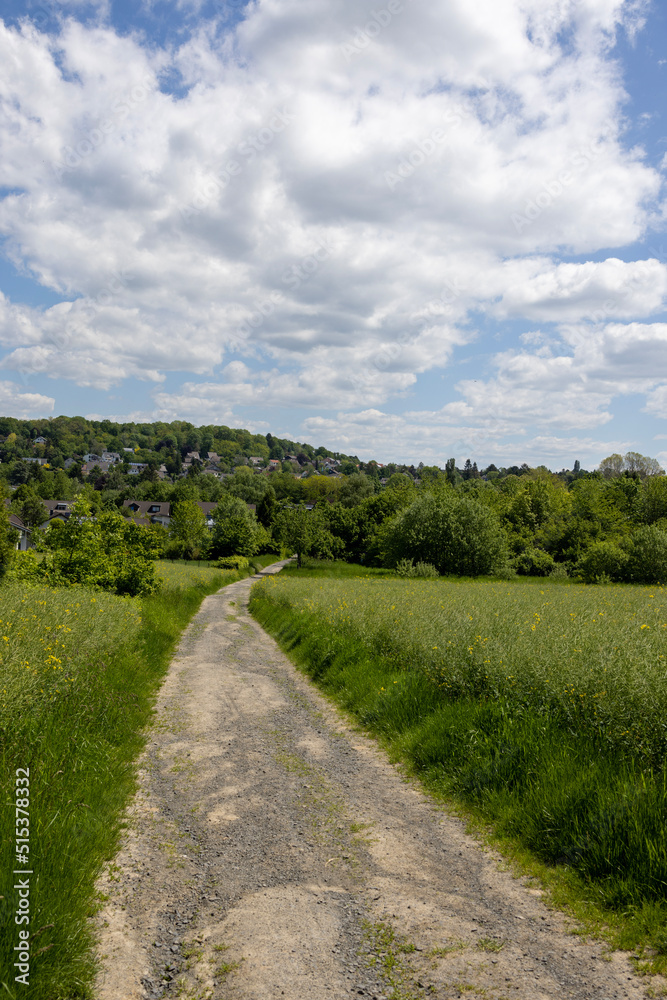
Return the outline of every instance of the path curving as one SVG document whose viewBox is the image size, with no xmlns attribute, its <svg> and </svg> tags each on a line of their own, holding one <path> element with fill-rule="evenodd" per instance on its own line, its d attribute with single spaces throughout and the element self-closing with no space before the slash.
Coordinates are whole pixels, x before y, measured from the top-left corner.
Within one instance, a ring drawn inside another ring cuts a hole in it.
<svg viewBox="0 0 667 1000">
<path fill-rule="evenodd" d="M 257 577 L 235 583 L 206 598 L 184 635 L 159 696 L 155 721 L 140 768 L 140 788 L 129 816 L 123 848 L 98 887 L 109 898 L 99 916 L 102 969 L 95 994 L 99 1000 L 175 997 L 203 1000 L 337 1000 L 349 997 L 452 998 L 481 996 L 498 1000 L 621 1000 L 649 995 L 624 954 L 605 956 L 603 946 L 569 934 L 565 917 L 546 908 L 537 891 L 501 868 L 498 857 L 467 836 L 462 823 L 434 804 L 309 684 L 247 611 L 248 596 Z M 281 562 L 262 572 L 278 572 Z"/>
</svg>

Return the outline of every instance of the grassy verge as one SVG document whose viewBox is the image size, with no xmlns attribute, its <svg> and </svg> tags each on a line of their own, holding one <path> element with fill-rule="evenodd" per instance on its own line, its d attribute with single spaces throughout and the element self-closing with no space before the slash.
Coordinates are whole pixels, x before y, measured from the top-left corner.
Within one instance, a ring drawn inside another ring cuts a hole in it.
<svg viewBox="0 0 667 1000">
<path fill-rule="evenodd" d="M 142 749 L 155 697 L 180 635 L 206 595 L 245 575 L 232 571 L 179 567 L 180 573 L 161 594 L 141 600 L 121 598 L 76 587 L 57 590 L 6 584 L 0 590 L 0 736 L 2 808 L 1 834 L 2 882 L 0 905 L 0 983 L 4 995 L 33 1000 L 81 1000 L 92 997 L 93 972 L 91 919 L 96 907 L 95 881 L 102 867 L 117 852 L 124 808 L 135 789 L 135 760 Z M 14 965 L 20 930 L 29 930 L 29 986 L 14 980 L 21 973 Z M 19 804 L 29 820 L 29 852 L 16 853 L 15 810 Z M 28 879 L 29 923 L 14 923 L 20 895 L 13 886 Z M 265 556 L 264 565 L 277 557 Z"/>
<path fill-rule="evenodd" d="M 617 946 L 641 948 L 655 970 L 667 966 L 667 829 L 667 785 L 662 767 L 667 739 L 667 685 L 663 647 L 667 621 L 667 597 L 661 588 L 565 586 L 555 583 L 396 579 L 349 567 L 332 577 L 320 569 L 293 570 L 253 587 L 251 611 L 316 682 L 370 730 L 435 793 L 459 802 L 468 813 L 489 826 L 508 852 L 548 880 L 560 903 L 567 902 L 590 922 L 605 923 Z"/>
</svg>

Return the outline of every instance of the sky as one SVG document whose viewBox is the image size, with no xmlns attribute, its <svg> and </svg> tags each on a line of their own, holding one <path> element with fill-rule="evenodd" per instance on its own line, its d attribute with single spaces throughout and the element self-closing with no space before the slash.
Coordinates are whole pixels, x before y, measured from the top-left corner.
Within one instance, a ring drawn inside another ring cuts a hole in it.
<svg viewBox="0 0 667 1000">
<path fill-rule="evenodd" d="M 667 104 L 667 14 L 655 0 L 376 0 L 222 0 L 4 0 L 0 25 L 0 413 L 23 418 L 74 415 L 125 421 L 179 420 L 246 428 L 384 462 L 519 464 L 593 468 L 611 452 L 638 451 L 667 463 Z"/>
</svg>

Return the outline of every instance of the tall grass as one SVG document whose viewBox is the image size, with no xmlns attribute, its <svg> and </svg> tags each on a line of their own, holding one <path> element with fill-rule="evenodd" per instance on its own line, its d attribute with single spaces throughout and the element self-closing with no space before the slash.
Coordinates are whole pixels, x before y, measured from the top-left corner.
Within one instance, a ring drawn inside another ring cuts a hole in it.
<svg viewBox="0 0 667 1000">
<path fill-rule="evenodd" d="M 58 590 L 5 584 L 0 589 L 0 755 L 2 894 L 0 901 L 0 990 L 10 997 L 34 1000 L 83 1000 L 91 997 L 94 974 L 92 916 L 96 910 L 95 881 L 105 863 L 117 852 L 124 809 L 135 789 L 135 761 L 145 742 L 145 728 L 150 721 L 155 697 L 176 642 L 205 595 L 246 574 L 194 566 L 176 567 L 164 574 L 164 563 L 160 571 L 169 578 L 162 593 L 138 601 L 74 587 Z M 13 964 L 19 929 L 13 921 L 18 895 L 13 888 L 16 868 L 14 824 L 15 769 L 30 769 L 30 859 L 32 959 L 29 988 L 15 982 Z M 275 556 L 265 556 L 264 564 L 275 560 Z"/>
<path fill-rule="evenodd" d="M 637 927 L 650 924 L 655 932 L 667 913 L 667 790 L 663 765 L 667 742 L 667 682 L 665 666 L 667 595 L 660 587 L 599 586 L 591 588 L 550 583 L 381 579 L 371 573 L 348 579 L 293 573 L 256 584 L 250 606 L 256 617 L 278 636 L 311 675 L 409 762 L 432 787 L 457 795 L 546 862 L 574 870 L 596 902 L 617 912 L 635 914 Z"/>
</svg>

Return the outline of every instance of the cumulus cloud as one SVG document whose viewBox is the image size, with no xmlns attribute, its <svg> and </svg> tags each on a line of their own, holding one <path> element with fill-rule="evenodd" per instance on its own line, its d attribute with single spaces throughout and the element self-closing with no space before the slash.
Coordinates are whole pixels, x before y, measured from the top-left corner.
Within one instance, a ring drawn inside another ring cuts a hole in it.
<svg viewBox="0 0 667 1000">
<path fill-rule="evenodd" d="M 516 428 L 540 413 L 540 424 L 569 433 L 578 418 L 598 427 L 610 419 L 610 401 L 630 383 L 640 385 L 645 355 L 662 342 L 662 334 L 641 324 L 665 308 L 667 269 L 660 260 L 561 262 L 560 255 L 626 245 L 641 236 L 659 208 L 662 176 L 645 162 L 642 150 L 623 145 L 623 82 L 609 51 L 617 30 L 638 31 L 642 11 L 624 0 L 480 0 L 392 0 L 366 12 L 350 0 L 269 0 L 235 7 L 235 22 L 222 4 L 203 22 L 199 3 L 181 3 L 199 21 L 171 47 L 143 44 L 139 33 L 119 32 L 101 15 L 93 25 L 63 16 L 56 33 L 0 23 L 0 136 L 5 152 L 0 167 L 0 230 L 7 256 L 23 271 L 62 296 L 62 303 L 44 310 L 0 299 L 0 342 L 6 347 L 2 368 L 64 379 L 105 392 L 129 377 L 160 384 L 168 371 L 185 373 L 181 391 L 153 393 L 156 412 L 194 420 L 233 419 L 234 406 L 344 411 L 379 406 L 415 392 L 422 374 L 451 365 L 456 352 L 478 339 L 476 316 L 559 325 L 559 340 L 547 332 L 549 357 L 526 351 L 504 353 L 491 380 L 459 384 L 461 400 L 427 410 L 460 427 Z M 599 329 L 608 320 L 633 323 Z"/>
<path fill-rule="evenodd" d="M 39 416 L 53 412 L 55 399 L 42 394 L 27 392 L 15 383 L 8 381 L 0 381 L 0 407 L 4 415 L 11 416 L 21 419 L 28 419 L 32 417 Z"/>
</svg>

